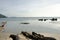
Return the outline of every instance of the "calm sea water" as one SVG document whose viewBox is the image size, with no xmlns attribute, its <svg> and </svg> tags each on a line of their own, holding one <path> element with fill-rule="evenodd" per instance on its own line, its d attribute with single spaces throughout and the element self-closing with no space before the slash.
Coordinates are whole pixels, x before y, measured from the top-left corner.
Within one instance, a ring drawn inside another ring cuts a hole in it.
<svg viewBox="0 0 60 40">
<path fill-rule="evenodd" d="M 53 21 L 47 20 L 47 21 L 38 21 L 39 18 L 44 18 L 44 17 L 20 17 L 20 18 L 18 17 L 18 18 L 0 18 L 0 22 L 2 22 L 2 21 L 7 21 L 7 23 L 2 31 L 2 32 L 8 32 L 8 33 L 20 33 L 21 31 L 28 31 L 28 32 L 32 32 L 32 31 L 41 33 L 39 32 L 60 33 L 60 20 L 56 21 L 53 22 Z M 20 24 L 24 22 L 30 23 L 29 24 Z M 50 19 L 50 18 L 47 18 L 47 19 Z M 57 18 L 60 19 L 60 18 Z M 45 18 L 46 18 L 46 17 Z"/>
</svg>

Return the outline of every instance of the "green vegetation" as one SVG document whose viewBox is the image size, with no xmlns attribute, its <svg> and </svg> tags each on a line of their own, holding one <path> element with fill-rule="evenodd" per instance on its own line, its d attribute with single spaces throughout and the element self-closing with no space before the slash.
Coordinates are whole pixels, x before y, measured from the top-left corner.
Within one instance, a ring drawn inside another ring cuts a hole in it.
<svg viewBox="0 0 60 40">
<path fill-rule="evenodd" d="M 8 18 L 4 15 L 0 14 L 0 18 Z"/>
</svg>

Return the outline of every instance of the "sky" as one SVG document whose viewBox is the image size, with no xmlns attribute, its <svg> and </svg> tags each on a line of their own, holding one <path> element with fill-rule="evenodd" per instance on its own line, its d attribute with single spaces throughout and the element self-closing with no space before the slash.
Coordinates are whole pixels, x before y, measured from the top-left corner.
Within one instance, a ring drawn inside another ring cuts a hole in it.
<svg viewBox="0 0 60 40">
<path fill-rule="evenodd" d="M 0 0 L 0 14 L 7 15 L 5 16 L 12 17 L 60 17 L 59 13 L 60 15 L 60 0 Z"/>
</svg>

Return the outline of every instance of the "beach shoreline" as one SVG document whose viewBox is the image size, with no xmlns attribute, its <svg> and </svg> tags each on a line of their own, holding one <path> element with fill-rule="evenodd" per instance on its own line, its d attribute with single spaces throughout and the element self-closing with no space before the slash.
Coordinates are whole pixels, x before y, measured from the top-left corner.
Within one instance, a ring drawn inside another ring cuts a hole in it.
<svg viewBox="0 0 60 40">
<path fill-rule="evenodd" d="M 9 38 L 10 35 L 14 33 L 8 33 L 0 32 L 0 40 L 11 40 L 13 39 Z M 60 34 L 56 34 L 46 33 L 38 33 L 41 34 L 47 37 L 52 37 L 57 39 L 55 40 L 60 40 Z M 18 34 L 18 35 L 21 39 L 22 40 L 27 40 L 22 34 Z M 29 33 L 30 33 L 30 32 L 29 31 Z"/>
</svg>

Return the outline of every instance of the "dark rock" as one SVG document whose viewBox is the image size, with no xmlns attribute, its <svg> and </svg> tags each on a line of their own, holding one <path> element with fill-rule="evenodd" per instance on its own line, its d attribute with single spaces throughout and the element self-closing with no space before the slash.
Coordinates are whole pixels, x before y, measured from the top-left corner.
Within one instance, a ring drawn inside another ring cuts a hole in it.
<svg viewBox="0 0 60 40">
<path fill-rule="evenodd" d="M 37 33 L 33 32 L 32 31 L 32 35 L 37 35 Z"/>
<path fill-rule="evenodd" d="M 49 37 L 43 37 L 42 40 L 57 40 L 55 38 Z"/>
<path fill-rule="evenodd" d="M 23 24 L 30 24 L 28 23 L 24 22 L 26 23 L 20 23 Z"/>
<path fill-rule="evenodd" d="M 49 19 L 47 19 L 37 19 L 40 21 L 45 21 Z"/>
<path fill-rule="evenodd" d="M 37 39 L 41 39 L 45 36 L 44 35 L 38 34 L 34 32 L 32 32 L 32 36 L 33 34 Z"/>
<path fill-rule="evenodd" d="M 44 19 L 44 21 L 45 21 L 49 19 Z"/>
<path fill-rule="evenodd" d="M 11 34 L 12 35 L 8 36 L 14 40 L 19 40 L 19 37 L 17 35 Z"/>
<path fill-rule="evenodd" d="M 53 19 L 49 19 L 52 21 L 57 21 L 57 18 L 51 18 Z"/>
<path fill-rule="evenodd" d="M 44 37 L 44 35 L 38 34 L 34 32 L 31 33 L 33 34 L 30 34 L 26 32 L 22 32 L 24 31 L 20 32 L 26 37 L 33 40 L 57 40 L 55 38 L 49 37 Z"/>
<path fill-rule="evenodd" d="M 26 37 L 31 38 L 29 39 L 34 39 L 33 36 L 26 32 L 22 32 L 24 31 L 20 32 Z"/>
<path fill-rule="evenodd" d="M 43 19 L 38 19 L 39 21 L 43 21 Z"/>
</svg>

